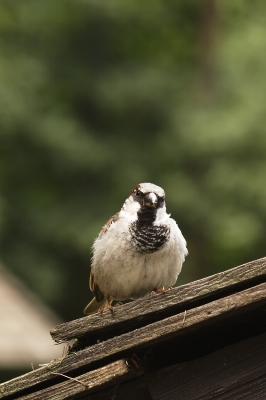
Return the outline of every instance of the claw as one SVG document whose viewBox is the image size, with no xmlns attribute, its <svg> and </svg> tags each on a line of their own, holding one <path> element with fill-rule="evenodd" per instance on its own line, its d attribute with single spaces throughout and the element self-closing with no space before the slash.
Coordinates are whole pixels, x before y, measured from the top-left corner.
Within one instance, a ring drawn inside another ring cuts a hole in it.
<svg viewBox="0 0 266 400">
<path fill-rule="evenodd" d="M 100 308 L 99 311 L 99 312 L 103 313 L 105 310 L 109 310 L 113 313 L 114 312 L 114 308 L 111 306 L 112 300 L 113 299 L 109 298 L 108 297 L 107 302 L 104 307 Z"/>
<path fill-rule="evenodd" d="M 118 302 L 112 307 L 115 308 L 113 307 L 117 307 L 124 304 L 122 302 Z"/>
<path fill-rule="evenodd" d="M 172 289 L 172 287 L 168 287 L 166 288 L 162 287 L 161 289 L 154 289 L 151 293 L 151 295 L 155 295 L 167 292 L 168 291 L 171 289 Z"/>
<path fill-rule="evenodd" d="M 99 309 L 99 312 L 103 313 L 104 311 L 109 310 L 113 313 L 113 311 L 114 311 L 112 306 L 110 304 L 106 304 L 104 307 Z"/>
</svg>

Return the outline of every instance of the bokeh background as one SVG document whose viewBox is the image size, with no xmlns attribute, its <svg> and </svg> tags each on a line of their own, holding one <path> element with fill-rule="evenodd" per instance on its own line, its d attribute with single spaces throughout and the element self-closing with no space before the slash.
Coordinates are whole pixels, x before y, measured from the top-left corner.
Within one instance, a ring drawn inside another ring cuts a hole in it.
<svg viewBox="0 0 266 400">
<path fill-rule="evenodd" d="M 118 211 L 136 183 L 150 181 L 166 190 L 168 210 L 177 221 L 187 241 L 189 252 L 178 285 L 233 267 L 265 255 L 266 211 L 266 3 L 262 0 L 247 1 L 134 0 L 45 0 L 2 0 L 0 4 L 0 257 L 4 264 L 37 296 L 64 321 L 81 317 L 83 308 L 91 298 L 88 283 L 92 242 L 107 219 Z"/>
</svg>

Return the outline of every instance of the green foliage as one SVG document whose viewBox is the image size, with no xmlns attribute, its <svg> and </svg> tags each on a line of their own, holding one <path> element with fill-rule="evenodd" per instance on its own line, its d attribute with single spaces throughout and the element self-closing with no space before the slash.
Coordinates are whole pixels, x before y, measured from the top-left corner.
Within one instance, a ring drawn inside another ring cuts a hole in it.
<svg viewBox="0 0 266 400">
<path fill-rule="evenodd" d="M 211 13 L 213 2 L 179 1 L 114 1 L 77 0 L 39 2 L 26 0 L 10 1 L 0 3 L 0 248 L 3 261 L 66 319 L 79 317 L 90 296 L 88 286 L 90 250 L 93 240 L 106 220 L 117 211 L 135 184 L 142 181 L 151 181 L 166 188 L 168 210 L 177 221 L 188 242 L 189 254 L 178 283 L 183 283 L 264 256 L 264 243 L 266 220 L 265 158 L 266 138 L 265 134 L 266 60 L 265 52 L 266 30 L 264 22 L 265 4 L 261 1 L 222 2 Z"/>
</svg>

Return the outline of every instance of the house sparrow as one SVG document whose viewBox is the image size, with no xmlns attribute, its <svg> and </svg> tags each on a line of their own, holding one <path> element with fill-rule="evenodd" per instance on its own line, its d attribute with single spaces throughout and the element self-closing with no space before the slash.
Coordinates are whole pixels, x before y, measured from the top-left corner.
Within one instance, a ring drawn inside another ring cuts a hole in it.
<svg viewBox="0 0 266 400">
<path fill-rule="evenodd" d="M 84 313 L 89 314 L 104 308 L 111 308 L 111 300 L 123 300 L 140 298 L 153 291 L 160 292 L 174 285 L 181 270 L 185 257 L 188 253 L 185 240 L 175 221 L 166 213 L 165 198 L 165 193 L 162 188 L 151 183 L 141 183 L 136 186 L 126 200 L 121 210 L 107 222 L 94 242 L 91 272 L 90 277 L 90 288 L 96 297 L 85 307 Z"/>
</svg>

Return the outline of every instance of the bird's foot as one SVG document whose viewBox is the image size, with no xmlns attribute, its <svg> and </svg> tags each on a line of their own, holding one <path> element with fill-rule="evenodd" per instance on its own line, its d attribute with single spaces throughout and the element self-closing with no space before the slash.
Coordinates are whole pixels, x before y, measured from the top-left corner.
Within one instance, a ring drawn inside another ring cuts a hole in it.
<svg viewBox="0 0 266 400">
<path fill-rule="evenodd" d="M 106 310 L 110 310 L 113 314 L 115 308 L 123 304 L 122 302 L 117 302 L 116 304 L 112 306 L 112 305 L 108 303 L 109 304 L 107 304 L 103 307 L 98 310 L 102 313 Z"/>
<path fill-rule="evenodd" d="M 173 288 L 171 287 L 169 287 L 165 288 L 163 287 L 159 289 L 154 289 L 151 293 L 151 295 L 156 295 L 162 293 L 164 293 L 170 290 L 171 289 Z"/>
<path fill-rule="evenodd" d="M 99 312 L 103 313 L 104 311 L 109 310 L 113 313 L 114 312 L 114 308 L 111 304 L 107 303 L 105 306 L 99 309 Z"/>
<path fill-rule="evenodd" d="M 113 307 L 113 308 L 117 307 L 121 305 L 123 305 L 123 303 L 121 302 L 117 302 Z"/>
</svg>

